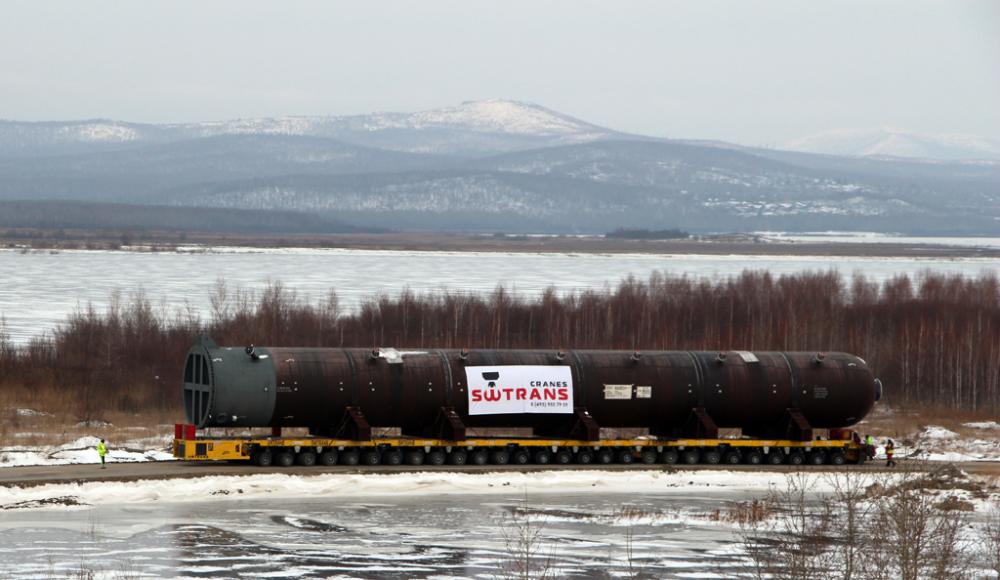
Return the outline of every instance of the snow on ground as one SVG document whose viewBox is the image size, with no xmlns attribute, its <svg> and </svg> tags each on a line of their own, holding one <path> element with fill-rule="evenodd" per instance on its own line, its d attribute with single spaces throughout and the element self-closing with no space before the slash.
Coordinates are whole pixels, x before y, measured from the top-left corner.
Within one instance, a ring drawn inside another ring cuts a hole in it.
<svg viewBox="0 0 1000 580">
<path fill-rule="evenodd" d="M 86 436 L 64 444 L 48 446 L 12 446 L 0 448 L 0 467 L 46 465 L 91 464 L 100 462 L 96 448 L 99 438 L 91 436 Z M 174 457 L 167 449 L 168 439 L 161 437 L 150 437 L 127 442 L 121 445 L 109 445 L 108 458 L 114 462 L 130 462 L 170 460 Z"/>
<path fill-rule="evenodd" d="M 696 493 L 700 496 L 744 492 L 760 495 L 786 484 L 786 474 L 777 472 L 687 471 L 560 471 L 522 473 L 514 472 L 479 473 L 420 472 L 389 474 L 328 474 L 305 476 L 272 473 L 241 476 L 212 476 L 199 478 L 124 482 L 92 482 L 26 487 L 0 487 L 0 509 L 162 502 L 181 502 L 231 498 L 260 498 L 406 496 L 422 496 L 446 494 L 557 494 L 589 492 L 612 493 L 633 493 L 639 490 L 647 494 Z M 817 477 L 815 492 L 829 491 L 830 483 Z"/>
<path fill-rule="evenodd" d="M 959 433 L 940 426 L 929 425 L 912 435 L 895 441 L 897 457 L 906 457 L 931 461 L 950 462 L 985 461 L 1000 461 L 1000 439 L 964 436 Z M 963 427 L 981 430 L 992 430 L 1000 427 L 996 422 L 965 423 Z M 877 456 L 884 460 L 884 445 L 886 437 L 877 437 Z M 995 435 L 987 432 L 983 435 Z"/>
</svg>

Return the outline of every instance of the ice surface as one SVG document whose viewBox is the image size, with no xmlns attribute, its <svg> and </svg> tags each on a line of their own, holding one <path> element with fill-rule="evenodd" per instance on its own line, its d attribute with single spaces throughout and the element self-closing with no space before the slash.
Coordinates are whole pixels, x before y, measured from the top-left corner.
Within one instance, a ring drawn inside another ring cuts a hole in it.
<svg viewBox="0 0 1000 580">
<path fill-rule="evenodd" d="M 155 309 L 170 314 L 180 312 L 210 316 L 209 298 L 218 279 L 226 280 L 230 288 L 259 289 L 271 281 L 281 281 L 287 288 L 317 302 L 335 289 L 342 309 L 355 309 L 362 300 L 381 292 L 393 295 L 408 287 L 417 293 L 445 288 L 457 292 L 489 293 L 500 283 L 526 297 L 534 297 L 551 286 L 561 293 L 604 288 L 632 275 L 642 279 L 657 271 L 674 275 L 713 279 L 737 275 L 745 269 L 768 270 L 775 275 L 834 269 L 847 276 L 858 272 L 878 282 L 903 273 L 914 275 L 926 269 L 970 276 L 997 269 L 995 259 L 870 258 L 720 255 L 667 255 L 535 254 L 297 249 L 228 249 L 201 254 L 183 253 L 63 251 L 55 254 L 0 250 L 0 271 L 19 273 L 4 280 L 0 293 L 0 317 L 5 317 L 7 333 L 20 345 L 63 322 L 72 311 L 89 303 L 102 310 L 116 291 L 123 301 L 144 288 Z M 117 273 L 112 279 L 104 274 L 110 271 Z M 192 277 L 192 272 L 208 273 Z"/>
</svg>

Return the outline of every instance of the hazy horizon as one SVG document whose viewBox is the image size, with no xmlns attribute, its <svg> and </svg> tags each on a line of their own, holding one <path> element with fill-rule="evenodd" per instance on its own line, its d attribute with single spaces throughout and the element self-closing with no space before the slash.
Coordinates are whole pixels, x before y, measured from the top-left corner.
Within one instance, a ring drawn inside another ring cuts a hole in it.
<svg viewBox="0 0 1000 580">
<path fill-rule="evenodd" d="M 411 112 L 494 98 L 531 102 L 611 129 L 654 136 L 720 140 L 767 146 L 834 129 L 895 127 L 919 133 L 948 133 L 1000 137 L 1000 74 L 1000 4 L 984 1 L 949 2 L 725 3 L 507 3 L 500 5 L 437 1 L 417 4 L 391 2 L 377 5 L 221 3 L 10 3 L 0 29 L 0 118 L 21 121 L 109 119 L 146 123 L 204 122 L 239 118 L 362 114 L 376 111 Z"/>
</svg>

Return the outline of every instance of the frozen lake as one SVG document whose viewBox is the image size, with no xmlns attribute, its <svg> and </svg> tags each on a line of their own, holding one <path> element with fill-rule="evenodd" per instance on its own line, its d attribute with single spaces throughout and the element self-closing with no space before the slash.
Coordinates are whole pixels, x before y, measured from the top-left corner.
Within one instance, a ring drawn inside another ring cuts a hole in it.
<svg viewBox="0 0 1000 580">
<path fill-rule="evenodd" d="M 503 539 L 530 524 L 540 530 L 540 540 L 534 546 L 560 578 L 598 579 L 628 572 L 631 545 L 631 567 L 657 578 L 717 578 L 740 566 L 740 545 L 732 527 L 709 519 L 725 500 L 745 499 L 746 494 L 731 491 L 714 499 L 686 494 L 572 494 L 528 497 L 511 487 L 509 494 L 435 496 L 393 498 L 388 496 L 310 499 L 221 499 L 214 501 L 105 506 L 81 509 L 50 509 L 0 512 L 0 576 L 22 578 L 81 577 L 79 570 L 94 571 L 97 578 L 147 577 L 180 578 L 490 578 L 505 577 L 501 570 L 518 563 Z"/>
<path fill-rule="evenodd" d="M 653 271 L 715 279 L 740 273 L 743 269 L 768 270 L 775 274 L 834 269 L 847 275 L 857 272 L 880 281 L 901 273 L 914 274 L 926 269 L 972 276 L 998 268 L 997 260 L 981 258 L 881 258 L 774 256 L 546 254 L 447 252 L 415 252 L 319 249 L 282 249 L 266 250 L 230 249 L 204 253 L 163 253 L 120 251 L 62 251 L 54 253 L 0 250 L 0 316 L 5 318 L 8 335 L 18 344 L 53 328 L 74 310 L 91 303 L 102 309 L 115 291 L 125 298 L 141 289 L 156 304 L 171 312 L 187 309 L 205 317 L 209 311 L 209 297 L 217 280 L 224 279 L 230 288 L 257 289 L 274 280 L 312 300 L 318 300 L 334 289 L 346 309 L 357 305 L 360 300 L 378 293 L 394 294 L 407 287 L 419 292 L 446 288 L 457 291 L 488 292 L 501 284 L 529 297 L 549 287 L 566 292 L 612 285 L 630 275 L 646 279 Z"/>
</svg>

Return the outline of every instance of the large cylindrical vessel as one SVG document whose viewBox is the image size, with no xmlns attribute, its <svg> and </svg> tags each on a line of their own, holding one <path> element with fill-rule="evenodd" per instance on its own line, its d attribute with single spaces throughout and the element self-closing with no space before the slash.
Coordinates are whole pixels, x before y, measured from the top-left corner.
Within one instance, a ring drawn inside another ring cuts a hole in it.
<svg viewBox="0 0 1000 580">
<path fill-rule="evenodd" d="M 697 409 L 719 427 L 743 429 L 744 433 L 773 434 L 784 428 L 790 415 L 805 419 L 812 428 L 842 428 L 862 420 L 881 395 L 881 387 L 862 358 L 846 353 L 732 351 L 728 352 L 552 350 L 510 350 L 396 349 L 221 347 L 204 337 L 189 352 L 184 369 L 184 404 L 189 422 L 200 427 L 308 427 L 317 432 L 328 432 L 342 422 L 347 408 L 361 410 L 371 427 L 401 427 L 404 433 L 427 433 L 446 408 L 453 411 L 467 427 L 531 427 L 542 432 L 566 425 L 582 411 L 601 427 L 646 428 L 658 435 L 679 434 Z"/>
</svg>

